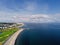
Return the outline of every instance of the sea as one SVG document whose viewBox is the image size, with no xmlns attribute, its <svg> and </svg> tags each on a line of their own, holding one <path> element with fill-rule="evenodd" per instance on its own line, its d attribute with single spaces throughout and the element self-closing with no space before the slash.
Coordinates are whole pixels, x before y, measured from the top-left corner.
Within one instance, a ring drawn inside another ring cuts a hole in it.
<svg viewBox="0 0 60 45">
<path fill-rule="evenodd" d="M 18 36 L 15 42 L 15 45 L 60 45 L 60 23 L 24 23 L 26 24 L 22 27 L 26 29 L 22 31 Z"/>
</svg>

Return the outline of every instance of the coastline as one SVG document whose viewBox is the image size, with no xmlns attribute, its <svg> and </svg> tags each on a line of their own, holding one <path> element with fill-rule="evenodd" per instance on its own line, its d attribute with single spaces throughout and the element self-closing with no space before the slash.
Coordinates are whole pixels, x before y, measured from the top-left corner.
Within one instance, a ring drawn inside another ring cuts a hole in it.
<svg viewBox="0 0 60 45">
<path fill-rule="evenodd" d="M 14 45 L 15 43 L 15 41 L 17 37 L 24 29 L 23 28 L 19 30 L 12 35 L 3 45 Z"/>
</svg>

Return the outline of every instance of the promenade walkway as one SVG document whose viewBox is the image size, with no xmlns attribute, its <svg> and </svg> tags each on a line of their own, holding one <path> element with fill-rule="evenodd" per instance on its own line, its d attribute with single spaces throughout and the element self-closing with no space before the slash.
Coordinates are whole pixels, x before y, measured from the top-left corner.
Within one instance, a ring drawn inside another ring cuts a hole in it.
<svg viewBox="0 0 60 45">
<path fill-rule="evenodd" d="M 19 30 L 12 35 L 4 44 L 5 45 L 14 45 L 15 43 L 15 41 L 17 37 L 20 33 L 21 31 L 22 33 L 23 29 L 21 29 Z"/>
</svg>

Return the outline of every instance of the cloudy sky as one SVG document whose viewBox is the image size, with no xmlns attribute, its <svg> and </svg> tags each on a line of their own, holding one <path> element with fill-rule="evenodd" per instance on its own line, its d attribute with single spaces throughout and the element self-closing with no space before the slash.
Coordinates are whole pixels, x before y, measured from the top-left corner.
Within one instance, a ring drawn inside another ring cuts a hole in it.
<svg viewBox="0 0 60 45">
<path fill-rule="evenodd" d="M 43 22 L 60 22 L 60 0 L 0 0 L 0 22 L 40 22 L 38 23 Z"/>
</svg>

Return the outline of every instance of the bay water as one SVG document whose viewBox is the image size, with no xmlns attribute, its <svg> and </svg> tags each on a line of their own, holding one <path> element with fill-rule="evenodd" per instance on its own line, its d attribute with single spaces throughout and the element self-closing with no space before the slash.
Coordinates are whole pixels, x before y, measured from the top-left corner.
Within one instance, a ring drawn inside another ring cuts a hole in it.
<svg viewBox="0 0 60 45">
<path fill-rule="evenodd" d="M 25 23 L 25 26 L 24 24 L 23 28 L 27 28 L 26 29 L 22 31 L 19 35 L 16 40 L 15 45 L 60 45 L 60 23 Z"/>
</svg>

